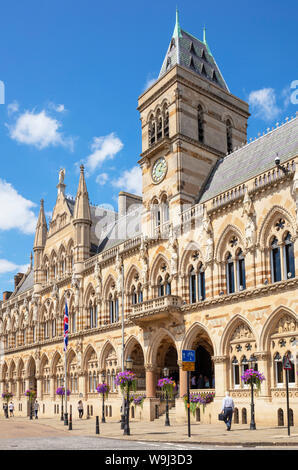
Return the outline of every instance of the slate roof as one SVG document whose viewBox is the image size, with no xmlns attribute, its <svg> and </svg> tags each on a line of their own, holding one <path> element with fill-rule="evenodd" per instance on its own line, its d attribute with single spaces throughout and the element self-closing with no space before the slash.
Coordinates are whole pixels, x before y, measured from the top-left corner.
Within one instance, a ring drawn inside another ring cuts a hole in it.
<svg viewBox="0 0 298 470">
<path fill-rule="evenodd" d="M 160 78 L 169 70 L 177 64 L 189 69 L 201 76 L 201 77 L 211 81 L 227 91 L 229 90 L 210 50 L 206 41 L 207 40 L 201 41 L 180 28 L 178 17 L 176 17 L 176 23 L 172 38 L 167 52 L 160 71 L 159 78 Z"/>
<path fill-rule="evenodd" d="M 25 278 L 20 285 L 13 293 L 11 297 L 14 297 L 23 293 L 32 288 L 33 288 L 34 284 L 34 272 L 32 268 L 29 272 L 30 273 L 26 273 L 26 277 Z"/>
<path fill-rule="evenodd" d="M 298 155 L 298 116 L 285 124 L 284 124 L 254 141 L 235 151 L 217 162 L 203 189 L 199 195 L 197 201 L 202 203 L 264 172 L 269 170 L 275 166 L 275 159 L 278 154 L 281 164 Z"/>
</svg>

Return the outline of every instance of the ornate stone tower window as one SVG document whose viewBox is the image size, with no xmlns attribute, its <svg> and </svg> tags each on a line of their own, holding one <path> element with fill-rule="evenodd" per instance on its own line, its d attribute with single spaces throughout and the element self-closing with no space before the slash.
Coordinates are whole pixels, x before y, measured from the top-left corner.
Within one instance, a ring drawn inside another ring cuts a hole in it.
<svg viewBox="0 0 298 470">
<path fill-rule="evenodd" d="M 203 114 L 203 110 L 201 105 L 199 105 L 198 108 L 198 138 L 199 142 L 203 143 L 204 141 L 204 127 Z"/>
<path fill-rule="evenodd" d="M 232 125 L 230 120 L 228 119 L 227 118 L 226 125 L 226 129 L 227 147 L 227 152 L 228 154 L 232 152 L 233 151 L 232 136 Z"/>
</svg>

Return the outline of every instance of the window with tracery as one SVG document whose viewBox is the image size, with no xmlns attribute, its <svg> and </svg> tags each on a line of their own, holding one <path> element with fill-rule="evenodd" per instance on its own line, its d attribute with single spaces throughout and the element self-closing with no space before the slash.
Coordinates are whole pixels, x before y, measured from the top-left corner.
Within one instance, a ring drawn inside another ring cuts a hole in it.
<svg viewBox="0 0 298 470">
<path fill-rule="evenodd" d="M 192 264 L 189 268 L 189 297 L 190 303 L 195 303 L 204 300 L 206 296 L 205 289 L 205 270 L 203 265 L 201 261 L 197 261 L 199 262 Z M 193 257 L 194 261 L 196 256 L 194 253 Z"/>
<path fill-rule="evenodd" d="M 272 225 L 269 245 L 271 282 L 273 283 L 293 278 L 295 277 L 295 265 L 294 242 L 289 223 L 284 218 L 280 217 Z"/>
</svg>

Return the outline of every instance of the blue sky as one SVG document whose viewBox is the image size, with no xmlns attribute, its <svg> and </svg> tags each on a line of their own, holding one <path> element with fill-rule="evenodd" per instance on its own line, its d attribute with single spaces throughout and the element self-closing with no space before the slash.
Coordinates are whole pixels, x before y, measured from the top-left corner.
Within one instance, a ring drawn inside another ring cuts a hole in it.
<svg viewBox="0 0 298 470">
<path fill-rule="evenodd" d="M 298 111 L 298 107 L 291 99 L 291 83 L 298 79 L 297 30 L 298 4 L 293 0 L 285 2 L 270 0 L 244 2 L 230 1 L 199 2 L 192 0 L 132 1 L 68 0 L 12 0 L 1 3 L 0 54 L 0 79 L 5 85 L 5 103 L 0 105 L 0 151 L 1 159 L 0 184 L 0 292 L 12 289 L 12 276 L 28 263 L 34 239 L 34 228 L 41 198 L 45 198 L 45 208 L 49 217 L 56 200 L 59 167 L 66 168 L 66 193 L 75 196 L 79 176 L 78 166 L 83 161 L 88 172 L 87 182 L 90 200 L 96 204 L 109 203 L 115 206 L 119 190 L 140 192 L 137 164 L 141 150 L 141 131 L 136 99 L 158 75 L 174 28 L 176 4 L 179 10 L 181 28 L 201 39 L 206 24 L 208 44 L 232 93 L 250 104 L 251 116 L 249 120 L 248 138 L 253 137 Z"/>
</svg>

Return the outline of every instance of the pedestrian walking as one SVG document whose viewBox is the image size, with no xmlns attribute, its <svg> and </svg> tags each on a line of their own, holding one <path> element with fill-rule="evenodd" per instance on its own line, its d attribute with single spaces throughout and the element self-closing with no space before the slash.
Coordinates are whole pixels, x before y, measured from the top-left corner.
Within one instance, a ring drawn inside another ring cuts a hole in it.
<svg viewBox="0 0 298 470">
<path fill-rule="evenodd" d="M 34 403 L 34 409 L 35 419 L 39 419 L 38 418 L 39 404 L 37 400 L 37 398 Z"/>
<path fill-rule="evenodd" d="M 12 401 L 9 403 L 8 409 L 9 407 L 9 411 L 10 417 L 13 417 L 14 415 L 14 405 Z"/>
<path fill-rule="evenodd" d="M 234 409 L 234 402 L 232 398 L 230 396 L 228 391 L 226 391 L 225 396 L 225 397 L 222 402 L 222 412 L 224 416 L 224 421 L 227 427 L 227 430 L 230 431 L 231 427 L 232 417 Z"/>
<path fill-rule="evenodd" d="M 79 418 L 82 418 L 83 416 L 84 411 L 83 407 L 83 403 L 81 399 L 78 403 L 78 406 Z"/>
<path fill-rule="evenodd" d="M 9 418 L 8 413 L 8 405 L 6 401 L 3 405 L 3 407 L 5 418 Z"/>
</svg>

